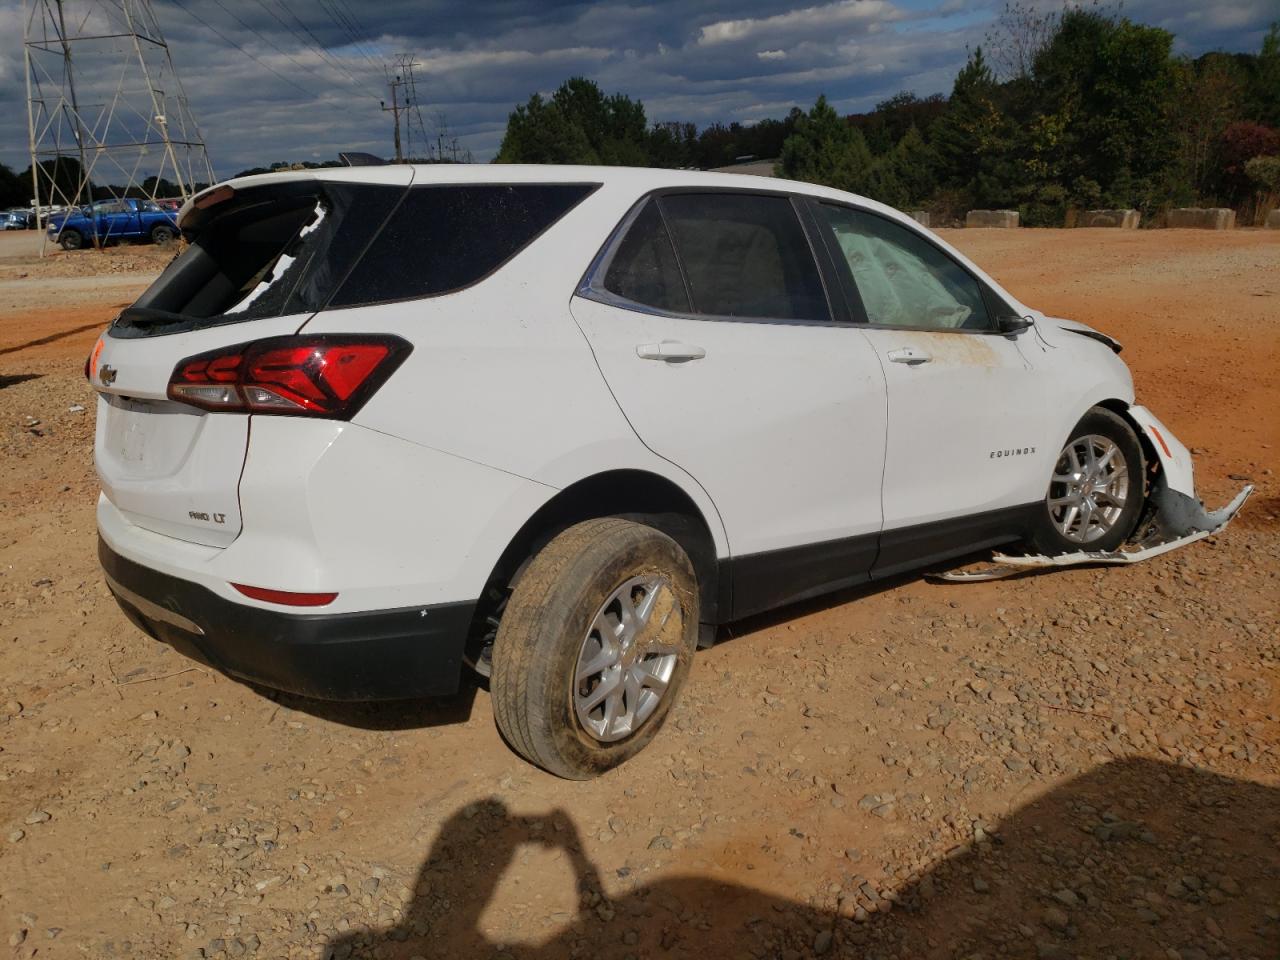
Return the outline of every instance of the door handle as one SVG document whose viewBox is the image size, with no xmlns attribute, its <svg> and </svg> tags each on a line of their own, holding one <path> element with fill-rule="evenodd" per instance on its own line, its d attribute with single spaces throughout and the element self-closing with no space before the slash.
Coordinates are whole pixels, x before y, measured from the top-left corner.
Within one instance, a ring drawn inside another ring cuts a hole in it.
<svg viewBox="0 0 1280 960">
<path fill-rule="evenodd" d="M 642 359 L 655 360 L 660 360 L 668 362 L 683 362 L 701 359 L 707 355 L 705 349 L 699 346 L 673 341 L 663 341 L 659 343 L 642 344 L 636 347 L 637 356 Z"/>
<path fill-rule="evenodd" d="M 887 355 L 891 362 L 915 365 L 926 363 L 932 360 L 931 355 L 917 348 L 911 347 L 906 347 L 890 351 Z"/>
</svg>

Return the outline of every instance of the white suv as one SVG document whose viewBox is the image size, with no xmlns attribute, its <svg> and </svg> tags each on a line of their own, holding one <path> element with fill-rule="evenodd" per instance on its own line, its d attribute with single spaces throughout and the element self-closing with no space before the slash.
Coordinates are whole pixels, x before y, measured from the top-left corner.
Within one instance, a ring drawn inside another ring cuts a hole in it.
<svg viewBox="0 0 1280 960">
<path fill-rule="evenodd" d="M 1109 337 L 1025 307 L 961 254 L 895 211 L 857 196 L 789 181 L 641 169 L 447 165 L 344 168 L 242 178 L 204 191 L 180 213 L 188 247 L 99 340 L 87 372 L 99 395 L 96 445 L 101 563 L 123 608 L 145 631 L 238 678 L 317 698 L 401 699 L 456 691 L 465 662 L 488 676 L 499 729 L 522 756 L 563 777 L 588 778 L 625 760 L 652 739 L 673 704 L 698 641 L 724 622 L 1001 544 L 1028 541 L 1045 553 L 1115 550 L 1135 529 L 1154 481 L 1192 495 L 1188 452 L 1134 400 L 1130 375 Z"/>
</svg>

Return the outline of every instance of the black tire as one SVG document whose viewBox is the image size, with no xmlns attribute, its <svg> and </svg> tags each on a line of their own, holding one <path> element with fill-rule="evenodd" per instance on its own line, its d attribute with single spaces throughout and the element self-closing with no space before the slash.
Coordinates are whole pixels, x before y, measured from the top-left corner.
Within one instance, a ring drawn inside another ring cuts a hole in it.
<svg viewBox="0 0 1280 960">
<path fill-rule="evenodd" d="M 504 611 L 493 647 L 490 689 L 496 724 L 512 749 L 547 772 L 569 779 L 584 780 L 600 775 L 640 752 L 660 730 L 688 673 L 697 643 L 699 604 L 696 576 L 689 558 L 674 540 L 649 526 L 615 517 L 582 521 L 556 536 L 535 556 L 519 578 Z M 625 737 L 607 742 L 587 731 L 575 707 L 575 675 L 578 659 L 594 620 L 621 587 L 636 577 L 660 577 L 671 590 L 658 634 L 641 633 L 646 638 L 659 639 L 677 653 L 666 687 L 652 713 Z"/>
<path fill-rule="evenodd" d="M 1030 545 L 1036 551 L 1050 556 L 1079 551 L 1111 551 L 1121 546 L 1132 533 L 1142 515 L 1146 494 L 1146 464 L 1141 445 L 1132 427 L 1120 415 L 1096 406 L 1088 412 L 1070 434 L 1053 468 L 1054 477 L 1060 475 L 1069 467 L 1068 452 L 1074 444 L 1083 443 L 1089 436 L 1107 438 L 1118 448 L 1118 456 L 1123 458 L 1127 474 L 1127 487 L 1122 508 L 1106 533 L 1086 542 L 1066 537 L 1055 522 L 1053 500 L 1073 493 L 1067 486 L 1050 478 L 1042 507 L 1035 513 L 1029 538 Z"/>
<path fill-rule="evenodd" d="M 77 230 L 70 230 L 60 233 L 58 241 L 61 247 L 65 250 L 74 250 L 82 248 L 85 242 L 85 238 Z"/>
<path fill-rule="evenodd" d="M 153 227 L 150 233 L 150 237 L 153 243 L 160 245 L 171 243 L 177 236 L 176 230 L 170 226 L 164 224 L 160 224 Z"/>
</svg>

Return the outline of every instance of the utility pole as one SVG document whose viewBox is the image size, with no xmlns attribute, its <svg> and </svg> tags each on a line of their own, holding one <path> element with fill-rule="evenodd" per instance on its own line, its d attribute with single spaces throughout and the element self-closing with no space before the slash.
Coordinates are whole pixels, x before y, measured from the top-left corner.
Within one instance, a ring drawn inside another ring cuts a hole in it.
<svg viewBox="0 0 1280 960">
<path fill-rule="evenodd" d="M 384 112 L 389 111 L 393 113 L 394 123 L 394 137 L 395 163 L 403 163 L 400 127 L 400 106 L 398 98 L 398 92 L 400 87 L 406 84 L 398 73 L 393 79 L 388 81 L 392 100 L 392 104 L 389 108 L 383 100 L 380 105 Z"/>
<path fill-rule="evenodd" d="M 391 96 L 391 107 L 384 101 L 380 102 L 383 112 L 393 112 L 394 128 L 395 162 L 401 163 L 405 160 L 401 137 L 401 112 L 407 114 L 405 128 L 407 135 L 409 157 L 413 158 L 413 115 L 417 116 L 419 126 L 425 142 L 425 132 L 422 128 L 420 111 L 417 105 L 416 88 L 412 69 L 419 65 L 410 54 L 405 53 L 397 56 L 395 63 L 386 66 L 387 81 Z M 400 88 L 405 88 L 402 97 Z"/>
</svg>

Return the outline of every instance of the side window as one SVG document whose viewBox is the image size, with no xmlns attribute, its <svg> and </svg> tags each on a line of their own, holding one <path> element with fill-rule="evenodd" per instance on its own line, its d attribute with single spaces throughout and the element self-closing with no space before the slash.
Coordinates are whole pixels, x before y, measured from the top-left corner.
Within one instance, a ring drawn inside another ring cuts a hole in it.
<svg viewBox="0 0 1280 960">
<path fill-rule="evenodd" d="M 603 284 L 604 290 L 636 303 L 672 312 L 690 312 L 689 297 L 679 270 L 671 240 L 655 201 L 649 200 L 633 222 L 610 260 Z"/>
<path fill-rule="evenodd" d="M 687 279 L 693 312 L 713 316 L 824 321 L 831 317 L 817 267 L 805 235 L 790 201 L 784 197 L 722 193 L 718 194 L 672 194 L 661 198 L 659 202 Z"/>
<path fill-rule="evenodd" d="M 977 280 L 936 246 L 914 232 L 878 215 L 822 203 L 820 219 L 826 224 L 861 297 L 871 324 L 920 328 L 987 330 L 995 329 Z"/>
<path fill-rule="evenodd" d="M 591 184 L 513 184 L 413 186 L 329 304 L 330 308 L 434 296 L 456 291 L 476 282 L 506 263 L 597 188 Z"/>
</svg>

